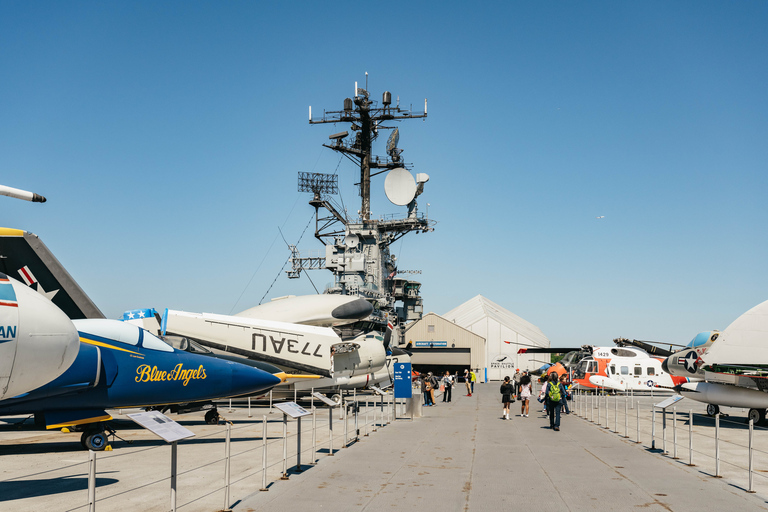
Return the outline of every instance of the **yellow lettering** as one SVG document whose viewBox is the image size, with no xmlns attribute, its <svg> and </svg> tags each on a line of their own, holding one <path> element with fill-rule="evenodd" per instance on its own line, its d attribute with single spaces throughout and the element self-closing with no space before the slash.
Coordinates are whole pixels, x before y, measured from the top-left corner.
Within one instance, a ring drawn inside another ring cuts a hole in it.
<svg viewBox="0 0 768 512">
<path fill-rule="evenodd" d="M 137 369 L 137 376 L 135 381 L 139 383 L 148 381 L 150 376 L 150 366 L 146 365 L 140 365 Z"/>
</svg>

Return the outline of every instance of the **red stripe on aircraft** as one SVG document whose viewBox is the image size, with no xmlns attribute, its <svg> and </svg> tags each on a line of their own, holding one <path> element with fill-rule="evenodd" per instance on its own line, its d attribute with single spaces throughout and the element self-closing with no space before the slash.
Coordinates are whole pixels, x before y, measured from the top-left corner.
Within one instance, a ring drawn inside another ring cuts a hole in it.
<svg viewBox="0 0 768 512">
<path fill-rule="evenodd" d="M 0 301 L 0 306 L 14 307 L 18 307 L 18 305 L 17 303 L 5 302 Z"/>
<path fill-rule="evenodd" d="M 27 266 L 23 267 L 19 271 L 25 279 L 26 282 L 27 280 L 27 285 L 31 286 L 33 284 L 36 282 L 34 278 L 29 270 Z"/>
</svg>

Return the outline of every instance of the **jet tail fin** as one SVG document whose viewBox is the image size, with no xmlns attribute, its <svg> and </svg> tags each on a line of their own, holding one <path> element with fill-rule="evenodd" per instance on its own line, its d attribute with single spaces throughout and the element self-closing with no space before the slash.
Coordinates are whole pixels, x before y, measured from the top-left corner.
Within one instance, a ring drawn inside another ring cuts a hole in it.
<svg viewBox="0 0 768 512">
<path fill-rule="evenodd" d="M 105 318 L 102 313 L 40 239 L 34 234 L 19 229 L 0 228 L 0 271 L 19 280 L 48 298 L 62 310 L 70 319 Z"/>
</svg>

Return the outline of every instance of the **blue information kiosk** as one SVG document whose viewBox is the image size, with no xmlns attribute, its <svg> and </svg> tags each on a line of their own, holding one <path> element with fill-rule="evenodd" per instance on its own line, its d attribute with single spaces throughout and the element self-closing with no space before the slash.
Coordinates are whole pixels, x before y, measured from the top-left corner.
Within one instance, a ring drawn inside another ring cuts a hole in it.
<svg viewBox="0 0 768 512">
<path fill-rule="evenodd" d="M 411 378 L 412 374 L 411 367 L 411 362 L 407 363 L 396 363 L 394 366 L 394 400 L 395 398 L 394 415 L 395 419 L 397 419 L 397 400 L 401 398 L 407 399 L 412 397 L 412 389 Z"/>
</svg>

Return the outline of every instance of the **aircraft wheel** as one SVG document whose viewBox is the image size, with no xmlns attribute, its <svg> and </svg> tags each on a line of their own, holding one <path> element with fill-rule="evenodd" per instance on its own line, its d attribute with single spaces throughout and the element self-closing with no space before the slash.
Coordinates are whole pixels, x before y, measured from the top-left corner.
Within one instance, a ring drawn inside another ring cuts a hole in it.
<svg viewBox="0 0 768 512">
<path fill-rule="evenodd" d="M 708 416 L 716 416 L 720 411 L 719 406 L 714 404 L 708 404 L 706 410 Z"/>
<path fill-rule="evenodd" d="M 216 409 L 212 409 L 212 410 L 207 411 L 204 418 L 206 423 L 208 424 L 215 425 L 219 423 L 219 415 Z"/>
<path fill-rule="evenodd" d="M 106 448 L 108 441 L 107 434 L 103 432 L 84 432 L 81 438 L 81 444 L 87 449 L 95 451 L 102 451 Z"/>
<path fill-rule="evenodd" d="M 749 410 L 748 414 L 747 421 L 752 420 L 754 425 L 758 425 L 762 423 L 765 419 L 765 414 L 766 416 L 765 410 L 761 409 L 753 409 L 755 408 Z"/>
<path fill-rule="evenodd" d="M 341 395 L 337 394 L 334 394 L 331 398 L 331 400 L 335 402 L 336 404 L 340 404 L 342 400 L 342 399 Z"/>
</svg>

